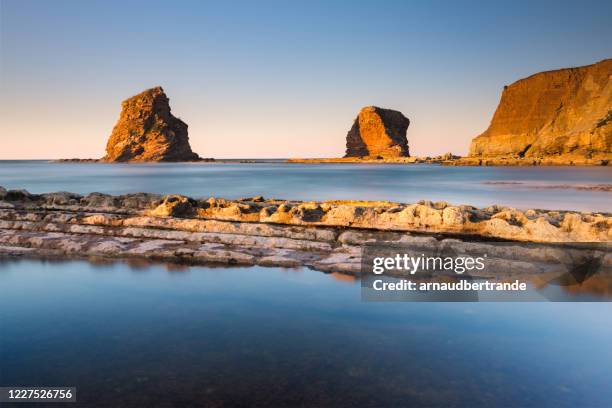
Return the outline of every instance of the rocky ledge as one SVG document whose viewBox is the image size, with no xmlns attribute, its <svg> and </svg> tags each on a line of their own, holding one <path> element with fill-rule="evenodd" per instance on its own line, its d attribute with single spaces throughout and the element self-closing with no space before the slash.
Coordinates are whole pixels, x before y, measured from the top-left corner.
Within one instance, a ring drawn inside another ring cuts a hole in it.
<svg viewBox="0 0 612 408">
<path fill-rule="evenodd" d="M 234 200 L 212 198 L 199 200 L 179 195 L 161 195 L 141 193 L 116 196 L 94 193 L 85 196 L 64 192 L 41 194 L 31 194 L 24 190 L 7 190 L 0 187 L 0 255 L 52 256 L 67 257 L 97 256 L 119 258 L 139 257 L 195 263 L 212 263 L 295 267 L 304 265 L 319 270 L 334 272 L 359 273 L 362 247 L 366 243 L 433 244 L 441 241 L 474 243 L 499 240 L 551 243 L 568 242 L 612 242 L 612 218 L 610 214 L 533 210 L 521 211 L 511 208 L 496 206 L 481 209 L 469 206 L 425 201 L 413 204 L 386 202 L 350 202 L 346 201 L 304 202 L 265 199 L 256 197 Z"/>
<path fill-rule="evenodd" d="M 315 158 L 293 159 L 288 159 L 286 163 L 322 164 L 320 163 L 349 164 L 450 164 L 462 158 L 451 153 L 445 153 L 447 154 L 431 157 L 432 156 L 421 157 L 417 156 L 403 157 L 386 157 L 378 156 L 331 158 Z"/>
<path fill-rule="evenodd" d="M 546 157 L 539 157 L 501 156 L 479 156 L 469 157 L 462 157 L 458 159 L 444 162 L 440 164 L 455 166 L 608 166 L 612 164 L 612 160 L 599 158 L 570 157 L 566 156 Z"/>
</svg>

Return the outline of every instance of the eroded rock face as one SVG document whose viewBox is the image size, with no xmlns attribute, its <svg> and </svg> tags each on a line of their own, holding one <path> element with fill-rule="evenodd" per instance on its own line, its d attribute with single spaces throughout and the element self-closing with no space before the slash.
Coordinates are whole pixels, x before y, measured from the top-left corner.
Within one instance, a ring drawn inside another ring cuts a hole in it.
<svg viewBox="0 0 612 408">
<path fill-rule="evenodd" d="M 401 112 L 372 106 L 369 106 L 362 109 L 355 120 L 353 125 L 347 135 L 346 153 L 345 157 L 381 157 L 385 158 L 398 157 L 405 157 L 409 156 L 409 150 L 406 132 L 410 122 Z"/>
<path fill-rule="evenodd" d="M 172 115 L 168 98 L 161 87 L 156 87 L 147 90 L 122 102 L 122 108 L 119 119 L 114 128 L 107 144 L 104 161 L 115 162 L 150 161 L 189 161 L 198 160 L 199 156 L 191 150 L 188 138 L 188 127 L 186 123 Z"/>
<path fill-rule="evenodd" d="M 609 160 L 612 156 L 612 72 L 612 59 L 607 59 L 592 65 L 542 72 L 520 80 L 504 88 L 500 103 L 487 130 L 472 141 L 469 155 L 476 157 L 509 157 L 530 159 L 553 158 L 569 164 L 573 162 L 584 163 L 594 159 Z"/>
</svg>

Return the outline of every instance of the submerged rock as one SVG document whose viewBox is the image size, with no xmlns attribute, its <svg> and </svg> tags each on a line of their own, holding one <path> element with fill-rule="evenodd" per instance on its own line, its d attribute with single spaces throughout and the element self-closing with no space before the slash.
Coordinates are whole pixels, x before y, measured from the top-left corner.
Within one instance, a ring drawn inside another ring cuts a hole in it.
<svg viewBox="0 0 612 408">
<path fill-rule="evenodd" d="M 409 149 L 406 134 L 410 121 L 401 112 L 372 106 L 369 106 L 362 109 L 359 113 L 347 135 L 346 149 L 346 153 L 345 157 L 364 157 L 368 156 L 385 158 L 398 157 L 409 157 Z"/>
<path fill-rule="evenodd" d="M 553 164 L 607 164 L 612 157 L 612 80 L 612 59 L 607 59 L 592 65 L 542 72 L 520 80 L 504 88 L 499 104 L 488 129 L 480 135 L 472 140 L 469 156 L 484 159 L 475 164 L 497 164 L 495 158 L 506 157 L 506 164 L 544 164 L 549 161 Z M 485 159 L 494 158 L 489 162 Z"/>
<path fill-rule="evenodd" d="M 188 137 L 188 125 L 171 114 L 168 98 L 161 87 L 156 87 L 147 90 L 122 102 L 122 109 L 118 120 L 107 143 L 106 154 L 102 161 L 115 162 L 154 161 L 191 161 L 198 160 L 199 156 L 191 150 Z"/>
</svg>

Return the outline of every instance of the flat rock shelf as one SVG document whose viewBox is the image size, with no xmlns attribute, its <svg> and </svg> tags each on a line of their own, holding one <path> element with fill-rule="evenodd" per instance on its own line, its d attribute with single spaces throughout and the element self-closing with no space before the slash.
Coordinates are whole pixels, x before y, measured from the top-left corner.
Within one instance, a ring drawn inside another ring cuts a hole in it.
<svg viewBox="0 0 612 408">
<path fill-rule="evenodd" d="M 291 267 L 306 266 L 320 271 L 358 274 L 361 266 L 361 250 L 364 244 L 389 243 L 421 245 L 443 241 L 479 245 L 494 241 L 538 242 L 548 244 L 573 242 L 594 243 L 609 243 L 612 239 L 612 218 L 609 214 L 530 210 L 524 211 L 498 206 L 479 209 L 471 206 L 453 206 L 444 202 L 407 204 L 388 202 L 358 202 L 342 201 L 306 202 L 275 200 L 253 197 L 236 200 L 213 198 L 198 200 L 183 196 L 140 193 L 117 196 L 95 193 L 84 196 L 65 192 L 42 194 L 31 194 L 24 190 L 7 190 L 0 187 L 0 256 L 142 258 L 198 264 L 253 265 Z"/>
</svg>

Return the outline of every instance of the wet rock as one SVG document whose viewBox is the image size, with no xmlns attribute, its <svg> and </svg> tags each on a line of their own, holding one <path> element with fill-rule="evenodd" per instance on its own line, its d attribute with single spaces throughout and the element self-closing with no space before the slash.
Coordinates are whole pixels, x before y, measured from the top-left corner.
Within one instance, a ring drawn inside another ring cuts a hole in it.
<svg viewBox="0 0 612 408">
<path fill-rule="evenodd" d="M 128 194 L 124 195 L 118 197 L 120 202 L 120 207 L 130 209 L 148 209 L 155 206 L 159 205 L 162 200 L 162 196 L 157 194 L 143 193 L 136 193 L 132 194 Z"/>
<path fill-rule="evenodd" d="M 82 197 L 77 194 L 66 192 L 58 192 L 54 193 L 46 194 L 45 193 L 44 198 L 47 204 L 52 205 L 75 205 L 79 204 Z"/>
<path fill-rule="evenodd" d="M 119 199 L 114 196 L 109 195 L 96 192 L 94 192 L 87 195 L 81 199 L 81 205 L 95 207 L 114 207 L 119 205 Z"/>
<path fill-rule="evenodd" d="M 10 201 L 30 201 L 35 198 L 35 196 L 24 189 L 13 189 L 5 192 L 4 197 L 5 200 Z"/>
</svg>

